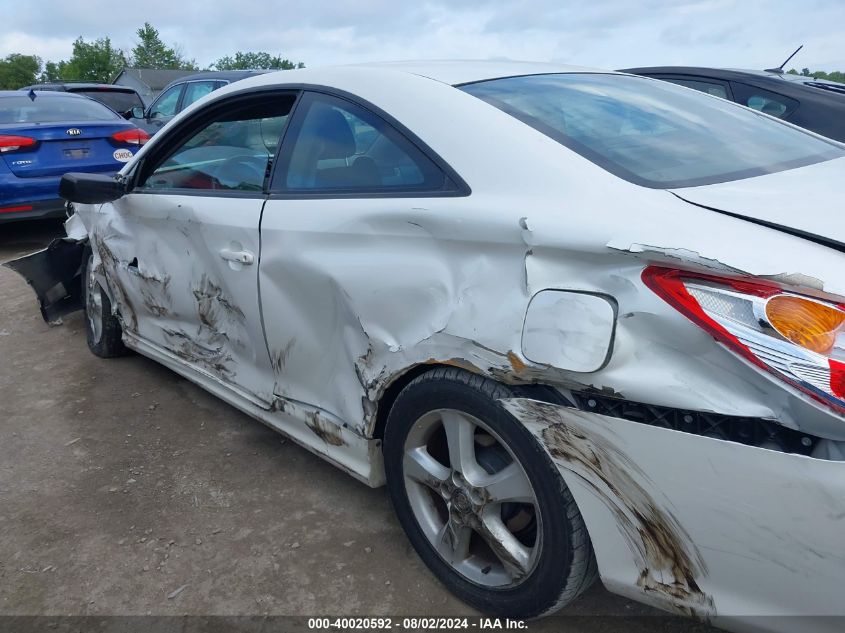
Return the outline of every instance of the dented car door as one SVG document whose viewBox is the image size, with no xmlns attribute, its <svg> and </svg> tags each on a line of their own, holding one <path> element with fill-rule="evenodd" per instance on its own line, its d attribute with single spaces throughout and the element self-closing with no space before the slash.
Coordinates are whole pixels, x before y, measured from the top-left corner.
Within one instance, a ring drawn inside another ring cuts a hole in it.
<svg viewBox="0 0 845 633">
<path fill-rule="evenodd" d="M 102 219 L 93 242 L 120 292 L 117 299 L 128 335 L 174 356 L 197 371 L 239 392 L 254 402 L 267 407 L 272 395 L 272 374 L 263 333 L 258 294 L 259 225 L 264 198 L 265 182 L 293 97 L 252 99 L 224 108 L 196 123 L 179 144 L 151 157 L 144 165 L 131 193 L 102 208 Z"/>
<path fill-rule="evenodd" d="M 464 184 L 447 166 L 409 140 L 410 131 L 400 130 L 359 104 L 327 94 L 304 93 L 287 133 L 262 220 L 261 300 L 277 395 L 284 400 L 308 403 L 334 415 L 363 434 L 363 421 L 367 416 L 367 360 L 374 338 L 398 350 L 424 340 L 449 317 L 448 289 L 443 287 L 443 248 L 420 226 L 408 221 L 409 213 L 425 214 L 425 209 L 455 208 L 456 198 L 467 194 Z M 466 257 L 471 259 L 476 253 L 466 248 Z"/>
</svg>

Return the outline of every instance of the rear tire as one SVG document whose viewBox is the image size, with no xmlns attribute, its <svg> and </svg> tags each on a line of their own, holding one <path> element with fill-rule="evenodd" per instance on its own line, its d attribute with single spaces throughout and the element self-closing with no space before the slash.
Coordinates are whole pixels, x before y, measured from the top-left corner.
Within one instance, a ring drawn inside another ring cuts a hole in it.
<svg viewBox="0 0 845 633">
<path fill-rule="evenodd" d="M 390 411 L 384 437 L 384 455 L 387 485 L 398 519 L 423 562 L 458 597 L 481 612 L 494 616 L 527 619 L 549 614 L 565 606 L 590 586 L 597 576 L 595 560 L 586 527 L 571 494 L 553 463 L 533 435 L 496 401 L 516 394 L 501 383 L 454 368 L 437 368 L 418 377 L 403 389 Z"/>
<path fill-rule="evenodd" d="M 84 250 L 83 258 L 85 263 L 82 278 L 86 333 L 88 346 L 92 353 L 102 358 L 111 358 L 125 355 L 129 352 L 122 340 L 122 329 L 118 318 L 112 314 L 112 307 L 107 295 L 94 274 L 93 263 L 93 252 L 90 246 Z"/>
</svg>

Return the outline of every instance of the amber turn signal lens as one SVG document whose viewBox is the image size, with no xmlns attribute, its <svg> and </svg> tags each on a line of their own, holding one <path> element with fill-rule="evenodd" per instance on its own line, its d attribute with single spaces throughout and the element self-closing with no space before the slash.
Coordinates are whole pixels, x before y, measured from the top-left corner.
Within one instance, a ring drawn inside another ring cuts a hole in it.
<svg viewBox="0 0 845 633">
<path fill-rule="evenodd" d="M 770 298 L 765 307 L 767 318 L 776 331 L 795 344 L 820 354 L 830 354 L 838 332 L 845 322 L 845 313 L 833 307 L 799 297 L 783 295 Z"/>
</svg>

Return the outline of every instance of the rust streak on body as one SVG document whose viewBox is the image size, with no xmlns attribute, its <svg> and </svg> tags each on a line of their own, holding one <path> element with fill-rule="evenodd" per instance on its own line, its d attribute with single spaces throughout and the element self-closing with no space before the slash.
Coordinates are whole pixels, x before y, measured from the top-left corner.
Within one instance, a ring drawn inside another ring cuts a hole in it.
<svg viewBox="0 0 845 633">
<path fill-rule="evenodd" d="M 614 516 L 618 527 L 627 542 L 640 570 L 636 583 L 645 593 L 661 598 L 675 611 L 689 615 L 712 615 L 715 610 L 712 598 L 704 593 L 697 580 L 708 573 L 706 565 L 689 535 L 669 511 L 657 501 L 641 482 L 648 481 L 647 474 L 613 444 L 598 433 L 593 433 L 579 425 L 578 412 L 556 405 L 530 400 L 505 400 L 505 405 L 518 419 L 540 428 L 539 436 L 554 461 L 580 478 L 602 502 Z M 570 410 L 573 416 L 565 415 Z"/>
<path fill-rule="evenodd" d="M 514 372 L 519 373 L 523 372 L 526 368 L 526 365 L 522 359 L 513 351 L 510 351 L 507 353 L 507 357 Z"/>
</svg>

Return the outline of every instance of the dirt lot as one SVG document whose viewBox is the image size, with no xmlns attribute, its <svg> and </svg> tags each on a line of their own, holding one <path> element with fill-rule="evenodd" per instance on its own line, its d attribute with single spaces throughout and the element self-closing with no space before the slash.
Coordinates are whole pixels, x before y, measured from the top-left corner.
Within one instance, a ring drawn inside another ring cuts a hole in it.
<svg viewBox="0 0 845 633">
<path fill-rule="evenodd" d="M 7 268 L 0 268 L 0 549 L 0 615 L 280 615 L 472 614 L 431 576 L 413 552 L 395 520 L 386 493 L 365 486 L 141 355 L 106 362 L 88 353 L 81 313 L 65 317 L 63 325 L 50 327 L 41 320 L 34 297 L 23 280 Z M 567 611 L 564 619 L 529 623 L 531 631 L 710 631 L 709 627 L 655 613 L 596 587 Z M 64 231 L 59 223 L 0 225 L 0 262 L 36 249 Z"/>
</svg>

